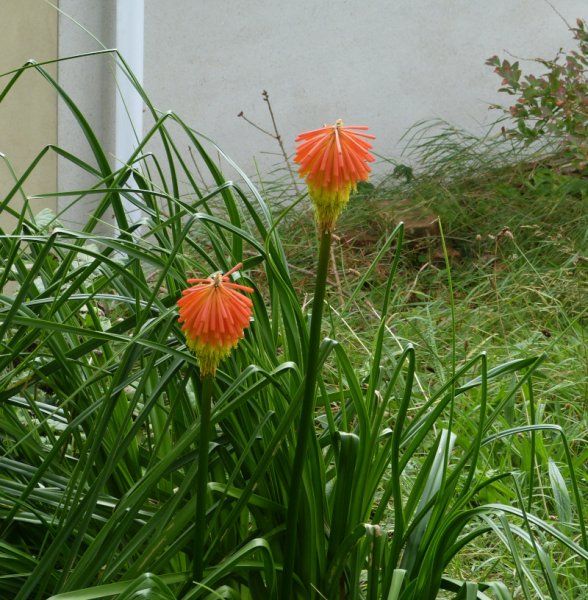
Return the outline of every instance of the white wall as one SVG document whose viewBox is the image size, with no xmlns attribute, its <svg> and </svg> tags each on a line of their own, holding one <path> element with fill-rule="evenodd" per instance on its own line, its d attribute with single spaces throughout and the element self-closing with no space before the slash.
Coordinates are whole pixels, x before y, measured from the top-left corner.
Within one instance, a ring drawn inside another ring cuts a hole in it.
<svg viewBox="0 0 588 600">
<path fill-rule="evenodd" d="M 114 153 L 115 93 L 113 60 L 109 55 L 87 57 L 59 62 L 58 77 L 60 84 L 80 108 L 99 140 L 109 152 Z M 114 48 L 115 30 L 116 0 L 60 0 L 59 5 L 61 12 L 59 19 L 59 54 L 61 58 L 102 50 L 104 46 Z M 61 99 L 58 103 L 58 143 L 63 148 L 93 165 L 97 164 L 74 116 Z M 95 177 L 72 165 L 67 159 L 60 157 L 58 161 L 58 184 L 60 191 L 82 190 L 96 184 Z M 99 200 L 99 196 L 91 196 L 75 203 L 61 219 L 64 225 L 78 228 L 86 222 L 88 215 Z M 59 198 L 58 207 L 61 212 L 76 200 L 76 196 Z M 106 215 L 106 222 L 111 221 L 111 215 Z M 92 33 L 102 44 L 96 41 L 88 32 Z"/>
<path fill-rule="evenodd" d="M 320 2 L 316 0 L 145 0 L 145 51 L 144 84 L 155 105 L 163 110 L 174 109 L 198 130 L 211 137 L 246 170 L 252 173 L 254 156 L 266 171 L 278 160 L 276 143 L 236 117 L 240 110 L 263 127 L 270 128 L 269 114 L 260 94 L 267 89 L 288 151 L 293 152 L 296 133 L 342 118 L 348 123 L 368 124 L 377 138 L 374 149 L 383 156 L 398 157 L 400 136 L 417 120 L 443 118 L 472 130 L 499 115 L 487 109 L 488 104 L 502 99 L 496 92 L 500 80 L 483 62 L 493 54 L 505 55 L 506 51 L 521 57 L 552 57 L 560 46 L 572 47 L 571 34 L 547 0 L 336 0 Z M 61 7 L 98 34 L 108 38 L 114 13 L 97 15 L 114 10 L 114 1 L 62 0 Z M 110 89 L 101 87 L 84 68 L 79 76 L 64 78 L 63 84 L 77 86 L 97 108 L 109 103 Z M 71 52 L 96 45 L 64 18 L 60 19 L 61 52 Z M 570 23 L 588 15 L 586 0 L 553 0 L 554 7 Z M 104 111 L 96 109 L 98 126 L 104 127 Z M 60 136 L 68 137 L 65 127 L 60 123 Z"/>
<path fill-rule="evenodd" d="M 377 138 L 376 151 L 389 156 L 398 154 L 400 137 L 415 121 L 440 117 L 470 128 L 498 117 L 497 113 L 488 114 L 487 104 L 498 100 L 496 90 L 501 80 L 484 63 L 489 56 L 507 50 L 520 57 L 551 57 L 560 46 L 572 43 L 565 24 L 545 0 L 296 0 L 217 0 L 147 2 L 146 31 L 145 84 L 157 106 L 176 109 L 198 128 L 212 137 L 241 164 L 251 170 L 254 154 L 266 167 L 273 159 L 260 153 L 277 151 L 276 143 L 235 117 L 242 110 L 255 121 L 269 128 L 269 117 L 259 92 L 268 89 L 278 124 L 291 152 L 296 133 L 342 118 L 349 123 L 368 124 Z M 555 7 L 571 23 L 588 15 L 587 0 L 552 0 Z"/>
</svg>

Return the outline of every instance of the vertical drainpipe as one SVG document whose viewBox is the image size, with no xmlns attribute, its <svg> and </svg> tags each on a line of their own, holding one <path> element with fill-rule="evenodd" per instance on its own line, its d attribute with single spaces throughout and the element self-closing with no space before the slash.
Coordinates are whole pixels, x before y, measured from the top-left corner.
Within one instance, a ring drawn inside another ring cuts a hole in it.
<svg viewBox="0 0 588 600">
<path fill-rule="evenodd" d="M 116 80 L 117 86 L 115 116 L 115 147 L 116 169 L 126 164 L 129 158 L 138 145 L 137 140 L 141 140 L 143 133 L 143 102 L 140 96 L 121 68 L 117 66 L 116 73 Z M 116 47 L 141 85 L 143 84 L 144 50 L 144 0 L 117 0 L 116 7 Z M 123 199 L 123 204 L 128 217 L 129 223 L 137 222 L 141 217 L 140 211 L 127 199 Z"/>
</svg>

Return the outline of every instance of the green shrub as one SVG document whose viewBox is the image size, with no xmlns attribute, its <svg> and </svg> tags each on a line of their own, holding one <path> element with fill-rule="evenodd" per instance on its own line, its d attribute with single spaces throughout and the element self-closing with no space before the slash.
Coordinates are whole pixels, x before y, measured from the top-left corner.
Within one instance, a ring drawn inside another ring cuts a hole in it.
<svg viewBox="0 0 588 600">
<path fill-rule="evenodd" d="M 565 53 L 561 50 L 554 59 L 536 59 L 535 62 L 545 68 L 546 72 L 540 75 L 523 75 L 519 61 L 512 63 L 493 55 L 486 63 L 503 79 L 500 91 L 512 96 L 518 96 L 516 102 L 505 111 L 515 122 L 515 126 L 502 129 L 505 134 L 529 144 L 537 142 L 555 144 L 557 150 L 565 152 L 575 168 L 584 171 L 588 158 L 588 81 L 586 77 L 588 69 L 588 33 L 585 20 L 578 19 L 576 28 L 570 28 L 578 45 L 578 49 Z"/>
</svg>

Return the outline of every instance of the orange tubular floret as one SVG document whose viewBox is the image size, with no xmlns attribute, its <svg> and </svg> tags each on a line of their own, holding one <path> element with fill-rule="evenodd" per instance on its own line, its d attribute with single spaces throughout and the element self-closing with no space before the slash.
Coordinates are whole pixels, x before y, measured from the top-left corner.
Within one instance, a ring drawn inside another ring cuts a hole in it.
<svg viewBox="0 0 588 600">
<path fill-rule="evenodd" d="M 194 287 L 183 290 L 182 297 L 178 300 L 179 314 L 179 321 L 185 334 L 188 347 L 197 355 L 202 375 L 214 375 L 219 362 L 229 354 L 231 350 L 244 335 L 244 330 L 249 326 L 252 313 L 252 300 L 238 292 L 254 293 L 252 288 L 231 282 L 230 276 L 241 267 L 240 263 L 224 274 L 216 273 L 207 278 L 188 279 L 188 283 L 196 283 Z"/>
<path fill-rule="evenodd" d="M 344 126 L 340 120 L 333 126 L 326 125 L 322 128 L 300 134 L 296 139 L 299 144 L 294 160 L 300 165 L 300 175 L 305 177 L 310 188 L 311 196 L 329 194 L 340 192 L 345 196 L 354 188 L 359 181 L 366 180 L 371 170 L 366 163 L 371 162 L 375 159 L 369 152 L 372 146 L 366 139 L 375 139 L 375 136 L 361 132 L 367 130 L 367 126 Z M 336 202 L 347 202 L 348 198 L 335 198 Z"/>
</svg>

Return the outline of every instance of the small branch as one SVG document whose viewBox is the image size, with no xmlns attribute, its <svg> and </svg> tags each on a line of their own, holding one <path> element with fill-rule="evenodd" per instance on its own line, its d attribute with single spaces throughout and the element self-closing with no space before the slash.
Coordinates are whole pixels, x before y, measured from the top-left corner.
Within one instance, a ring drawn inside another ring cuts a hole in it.
<svg viewBox="0 0 588 600">
<path fill-rule="evenodd" d="M 277 140 L 283 155 L 284 159 L 292 180 L 295 189 L 297 194 L 300 194 L 296 178 L 292 168 L 287 154 L 277 127 L 273 112 L 269 98 L 269 95 L 267 91 L 263 90 L 262 94 L 263 100 L 267 103 L 275 133 L 275 139 Z"/>
<path fill-rule="evenodd" d="M 277 139 L 275 135 L 262 128 L 252 121 L 247 118 L 244 114 L 244 111 L 242 111 L 236 116 L 243 119 L 249 124 L 261 132 L 275 139 Z"/>
<path fill-rule="evenodd" d="M 262 98 L 267 104 L 274 131 L 274 134 L 266 130 L 246 117 L 243 110 L 236 117 L 243 118 L 246 122 L 259 131 L 275 139 L 278 143 L 295 190 L 298 195 L 302 192 L 301 191 L 298 185 L 297 179 L 291 164 L 278 129 L 267 91 L 263 89 L 262 94 Z"/>
</svg>

